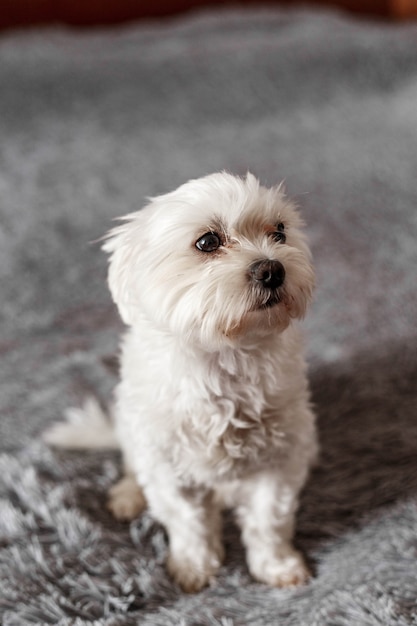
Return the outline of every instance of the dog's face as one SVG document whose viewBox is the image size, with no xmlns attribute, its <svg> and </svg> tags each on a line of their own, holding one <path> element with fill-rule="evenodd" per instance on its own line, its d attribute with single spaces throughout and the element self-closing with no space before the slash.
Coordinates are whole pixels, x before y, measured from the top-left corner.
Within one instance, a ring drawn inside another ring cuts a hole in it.
<svg viewBox="0 0 417 626">
<path fill-rule="evenodd" d="M 109 233 L 104 249 L 110 253 L 109 286 L 124 322 L 133 326 L 144 316 L 158 327 L 213 349 L 225 343 L 234 343 L 249 335 L 284 330 L 292 318 L 302 318 L 311 298 L 314 282 L 309 250 L 301 230 L 302 223 L 295 209 L 279 188 L 264 189 L 250 173 L 244 180 L 223 172 L 186 183 L 174 192 L 155 198 L 144 209 L 126 217 L 123 224 Z"/>
</svg>

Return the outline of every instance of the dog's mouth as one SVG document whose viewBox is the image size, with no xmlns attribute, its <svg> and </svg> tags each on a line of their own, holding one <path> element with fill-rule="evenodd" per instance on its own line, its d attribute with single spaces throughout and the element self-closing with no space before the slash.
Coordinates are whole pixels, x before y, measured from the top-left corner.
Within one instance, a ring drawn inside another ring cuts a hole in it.
<svg viewBox="0 0 417 626">
<path fill-rule="evenodd" d="M 275 306 L 281 302 L 281 299 L 277 293 L 276 295 L 270 296 L 267 301 L 260 306 L 261 309 L 267 309 L 271 308 Z"/>
<path fill-rule="evenodd" d="M 276 306 L 282 302 L 282 298 L 279 292 L 275 292 L 270 294 L 269 294 L 268 298 L 263 300 L 253 308 L 256 310 L 267 310 L 272 308 Z"/>
</svg>

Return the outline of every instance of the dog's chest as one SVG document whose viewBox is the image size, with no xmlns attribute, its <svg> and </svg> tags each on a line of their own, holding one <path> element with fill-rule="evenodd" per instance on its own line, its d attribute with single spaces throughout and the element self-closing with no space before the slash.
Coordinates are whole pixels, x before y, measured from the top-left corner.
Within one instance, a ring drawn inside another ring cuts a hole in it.
<svg viewBox="0 0 417 626">
<path fill-rule="evenodd" d="M 178 473 L 209 481 L 214 477 L 236 477 L 256 466 L 271 462 L 272 458 L 281 452 L 284 456 L 288 441 L 284 422 L 280 417 L 278 372 L 277 367 L 258 359 L 256 355 L 231 353 L 223 355 L 222 360 L 209 360 L 179 385 L 180 389 L 176 403 L 176 411 L 179 417 L 179 427 L 174 436 L 171 448 L 172 459 Z"/>
</svg>

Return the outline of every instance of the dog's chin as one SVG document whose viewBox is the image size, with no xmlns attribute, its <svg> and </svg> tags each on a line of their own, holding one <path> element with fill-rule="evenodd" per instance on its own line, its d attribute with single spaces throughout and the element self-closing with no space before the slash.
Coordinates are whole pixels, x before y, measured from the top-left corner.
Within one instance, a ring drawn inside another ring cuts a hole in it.
<svg viewBox="0 0 417 626">
<path fill-rule="evenodd" d="M 262 312 L 266 313 L 264 321 L 269 327 L 271 322 L 278 317 L 280 318 L 286 315 L 289 311 L 288 305 L 289 301 L 285 288 L 280 288 L 270 292 L 254 294 L 252 303 L 248 307 L 250 313 L 255 312 Z"/>
<path fill-rule="evenodd" d="M 246 337 L 251 338 L 255 336 L 262 336 L 269 335 L 273 332 L 281 333 L 289 326 L 291 320 L 291 316 L 287 306 L 283 300 L 276 295 L 264 301 L 259 302 L 253 305 L 240 319 L 235 321 L 223 334 L 229 340 L 233 341 L 242 340 Z"/>
</svg>

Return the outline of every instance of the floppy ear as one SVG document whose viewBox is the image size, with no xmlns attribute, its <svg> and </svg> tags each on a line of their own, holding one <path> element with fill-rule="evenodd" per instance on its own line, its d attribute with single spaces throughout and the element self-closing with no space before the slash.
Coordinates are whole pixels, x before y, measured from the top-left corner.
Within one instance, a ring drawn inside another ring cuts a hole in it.
<svg viewBox="0 0 417 626">
<path fill-rule="evenodd" d="M 120 218 L 124 223 L 110 231 L 105 237 L 105 242 L 101 249 L 110 254 L 108 276 L 108 283 L 113 299 L 117 306 L 122 320 L 128 325 L 132 325 L 140 310 L 139 289 L 137 282 L 140 254 L 144 247 L 146 238 L 145 232 L 146 220 L 143 210 Z"/>
</svg>

